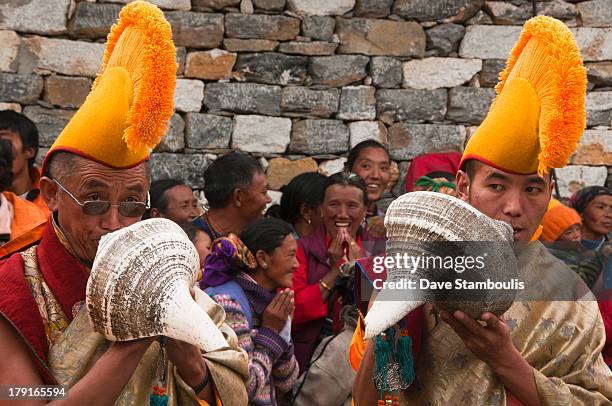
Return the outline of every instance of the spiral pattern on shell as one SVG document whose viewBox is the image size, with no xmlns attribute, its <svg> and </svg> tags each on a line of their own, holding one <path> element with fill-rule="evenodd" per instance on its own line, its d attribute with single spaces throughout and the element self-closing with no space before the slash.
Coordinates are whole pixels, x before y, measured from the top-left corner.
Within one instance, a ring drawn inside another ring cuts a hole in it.
<svg viewBox="0 0 612 406">
<path fill-rule="evenodd" d="M 181 228 L 172 221 L 164 219 L 148 219 L 102 237 L 87 286 L 86 303 L 90 321 L 95 331 L 102 334 L 109 340 L 120 341 L 163 335 L 194 344 L 205 350 L 222 345 L 225 341 L 213 322 L 203 309 L 198 306 L 191 296 L 189 288 L 195 284 L 199 268 L 199 259 L 196 249 Z"/>
</svg>

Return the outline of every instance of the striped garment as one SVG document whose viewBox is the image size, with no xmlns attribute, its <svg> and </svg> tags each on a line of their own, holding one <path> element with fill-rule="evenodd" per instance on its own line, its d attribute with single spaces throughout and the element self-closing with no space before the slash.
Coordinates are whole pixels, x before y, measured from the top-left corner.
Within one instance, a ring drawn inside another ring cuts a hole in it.
<svg viewBox="0 0 612 406">
<path fill-rule="evenodd" d="M 211 296 L 215 301 L 224 308 L 226 315 L 225 323 L 229 325 L 235 332 L 238 338 L 240 347 L 244 349 L 249 355 L 249 379 L 247 383 L 247 392 L 250 405 L 276 405 L 277 393 L 285 393 L 290 391 L 297 378 L 299 372 L 297 362 L 293 354 L 293 345 L 288 343 L 278 334 L 272 330 L 261 326 L 257 314 L 253 313 L 253 325 L 257 328 L 249 329 L 248 322 L 239 303 L 228 295 L 222 294 Z"/>
</svg>

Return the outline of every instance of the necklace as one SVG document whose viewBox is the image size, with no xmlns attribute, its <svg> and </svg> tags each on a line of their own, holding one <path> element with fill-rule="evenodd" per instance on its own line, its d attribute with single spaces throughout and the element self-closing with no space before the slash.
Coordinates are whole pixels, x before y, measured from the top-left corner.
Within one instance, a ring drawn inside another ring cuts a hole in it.
<svg viewBox="0 0 612 406">
<path fill-rule="evenodd" d="M 204 212 L 203 219 L 209 230 L 211 235 L 212 239 L 215 240 L 218 238 L 223 237 L 223 234 L 218 231 L 217 230 L 213 225 L 213 224 L 209 217 L 208 212 Z"/>
</svg>

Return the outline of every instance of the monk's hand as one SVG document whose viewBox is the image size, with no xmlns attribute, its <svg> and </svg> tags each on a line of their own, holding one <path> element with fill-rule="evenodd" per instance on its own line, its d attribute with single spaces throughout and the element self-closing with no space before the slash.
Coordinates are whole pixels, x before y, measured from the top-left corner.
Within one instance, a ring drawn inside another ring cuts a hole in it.
<svg viewBox="0 0 612 406">
<path fill-rule="evenodd" d="M 192 387 L 196 387 L 202 383 L 207 376 L 208 371 L 199 348 L 191 344 L 178 340 L 166 337 L 165 340 L 165 348 L 169 359 L 176 367 L 180 376 L 186 384 Z"/>
<path fill-rule="evenodd" d="M 462 340 L 465 346 L 478 358 L 489 365 L 495 374 L 499 371 L 511 369 L 519 363 L 525 362 L 524 359 L 513 345 L 510 333 L 510 328 L 504 320 L 503 316 L 500 318 L 489 312 L 483 313 L 480 319 L 486 323 L 484 326 L 464 313 L 458 310 L 452 315 L 443 310 L 440 313 L 442 320 L 448 323 L 455 332 Z"/>
</svg>

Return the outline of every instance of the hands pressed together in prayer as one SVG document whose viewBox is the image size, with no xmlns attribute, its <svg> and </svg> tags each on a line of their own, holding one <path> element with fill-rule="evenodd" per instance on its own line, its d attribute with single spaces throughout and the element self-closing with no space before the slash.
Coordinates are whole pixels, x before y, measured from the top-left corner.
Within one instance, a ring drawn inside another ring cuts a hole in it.
<svg viewBox="0 0 612 406">
<path fill-rule="evenodd" d="M 348 228 L 344 227 L 338 227 L 338 233 L 332 240 L 328 250 L 328 254 L 332 267 L 337 266 L 344 256 L 347 261 L 354 261 L 361 257 L 361 251 L 359 246 L 349 233 Z"/>
<path fill-rule="evenodd" d="M 289 317 L 293 318 L 293 313 L 295 309 L 294 293 L 290 288 L 286 288 L 276 294 L 276 295 L 264 311 L 262 318 L 262 325 L 278 333 L 282 331 L 286 324 Z"/>
<path fill-rule="evenodd" d="M 503 315 L 499 317 L 489 312 L 483 313 L 480 318 L 485 324 L 484 325 L 473 319 L 461 311 L 457 310 L 451 315 L 448 311 L 441 310 L 440 315 L 443 321 L 449 324 L 456 334 L 460 337 L 464 344 L 477 358 L 486 363 L 512 394 L 525 404 L 530 405 L 536 405 L 540 404 L 532 368 L 523 357 L 513 344 L 511 336 L 511 331 Z"/>
</svg>

